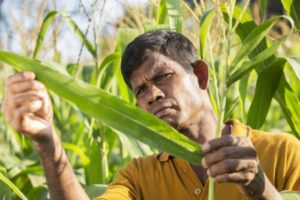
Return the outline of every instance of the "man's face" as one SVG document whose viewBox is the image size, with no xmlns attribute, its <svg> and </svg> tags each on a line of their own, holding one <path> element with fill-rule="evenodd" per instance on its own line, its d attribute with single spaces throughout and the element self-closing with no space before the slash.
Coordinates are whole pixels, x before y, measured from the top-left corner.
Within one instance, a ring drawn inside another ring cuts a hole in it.
<svg viewBox="0 0 300 200">
<path fill-rule="evenodd" d="M 137 105 L 141 108 L 164 120 L 178 130 L 184 129 L 197 122 L 199 119 L 203 105 L 203 96 L 204 90 L 200 89 L 196 75 L 192 71 L 188 72 L 176 62 L 165 56 L 157 52 L 153 52 L 148 57 L 146 61 L 134 71 L 130 78 L 130 80 L 134 94 L 137 100 Z"/>
</svg>

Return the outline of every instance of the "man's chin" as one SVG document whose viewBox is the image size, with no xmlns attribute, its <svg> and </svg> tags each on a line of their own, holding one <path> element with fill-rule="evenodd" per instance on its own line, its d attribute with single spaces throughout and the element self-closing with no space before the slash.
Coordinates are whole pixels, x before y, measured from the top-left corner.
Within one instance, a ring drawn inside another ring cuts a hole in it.
<svg viewBox="0 0 300 200">
<path fill-rule="evenodd" d="M 167 123 L 171 126 L 176 129 L 178 128 L 178 121 L 172 117 L 167 116 L 163 116 L 159 118 L 161 119 Z"/>
</svg>

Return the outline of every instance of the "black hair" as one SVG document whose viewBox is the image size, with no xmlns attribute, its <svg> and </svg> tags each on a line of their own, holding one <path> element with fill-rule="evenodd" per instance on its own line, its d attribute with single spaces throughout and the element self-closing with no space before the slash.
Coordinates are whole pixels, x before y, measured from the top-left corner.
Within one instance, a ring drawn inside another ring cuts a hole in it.
<svg viewBox="0 0 300 200">
<path fill-rule="evenodd" d="M 135 38 L 126 48 L 122 57 L 121 65 L 121 69 L 123 77 L 127 85 L 131 88 L 130 79 L 131 75 L 137 68 L 143 64 L 143 63 L 152 52 L 158 52 L 179 63 L 184 69 L 188 70 L 192 70 L 192 65 L 197 59 L 197 51 L 190 40 L 181 34 L 179 33 L 163 30 L 156 30 L 147 32 Z"/>
</svg>

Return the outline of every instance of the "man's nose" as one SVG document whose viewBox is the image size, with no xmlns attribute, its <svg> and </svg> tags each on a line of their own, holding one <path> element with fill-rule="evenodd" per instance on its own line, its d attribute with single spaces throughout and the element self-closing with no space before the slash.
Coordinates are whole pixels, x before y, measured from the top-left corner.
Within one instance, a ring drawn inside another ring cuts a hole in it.
<svg viewBox="0 0 300 200">
<path fill-rule="evenodd" d="M 164 93 L 161 89 L 154 85 L 153 85 L 149 88 L 148 93 L 148 105 L 150 105 L 157 101 L 161 100 L 161 99 L 165 98 L 165 94 Z"/>
</svg>

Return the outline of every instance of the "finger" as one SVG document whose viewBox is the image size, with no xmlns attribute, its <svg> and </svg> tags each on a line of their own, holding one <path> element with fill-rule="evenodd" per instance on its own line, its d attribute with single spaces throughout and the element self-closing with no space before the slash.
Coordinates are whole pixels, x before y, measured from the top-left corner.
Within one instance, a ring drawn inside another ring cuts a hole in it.
<svg viewBox="0 0 300 200">
<path fill-rule="evenodd" d="M 254 159 L 227 159 L 215 164 L 208 168 L 207 173 L 209 176 L 214 177 L 224 174 L 230 173 L 241 172 L 245 171 L 246 170 L 253 173 L 257 173 L 258 171 L 258 162 Z"/>
<path fill-rule="evenodd" d="M 2 107 L 2 111 L 6 119 L 9 123 L 12 121 L 13 116 L 18 108 L 25 105 L 29 104 L 34 101 L 38 100 L 44 102 L 45 100 L 43 99 L 47 98 L 47 94 L 44 92 L 30 91 L 28 92 L 22 93 L 15 95 L 7 95 L 4 99 L 3 105 Z"/>
<path fill-rule="evenodd" d="M 33 101 L 20 107 L 15 111 L 11 120 L 11 123 L 12 127 L 18 131 L 22 131 L 21 132 L 25 130 L 23 120 L 25 116 L 29 114 L 33 115 L 33 113 L 40 109 L 42 105 L 42 103 L 39 99 L 38 101 Z"/>
<path fill-rule="evenodd" d="M 46 97 L 46 93 L 41 91 L 39 91 L 31 90 L 26 92 L 15 94 L 13 97 L 13 102 L 15 107 L 17 108 L 21 106 L 22 106 L 28 102 L 36 100 L 41 100 L 43 101 Z"/>
<path fill-rule="evenodd" d="M 39 133 L 45 131 L 45 127 L 47 127 L 47 122 L 41 118 L 35 115 L 31 114 L 26 114 L 28 115 L 25 115 L 22 122 L 22 126 L 23 130 L 22 132 L 27 134 L 30 138 L 36 139 L 38 139 L 33 137 L 38 137 L 33 135 Z M 30 132 L 30 136 L 29 134 Z"/>
<path fill-rule="evenodd" d="M 230 135 L 227 135 L 211 140 L 203 144 L 202 149 L 203 152 L 206 153 L 210 152 L 211 151 L 215 150 L 224 146 L 226 146 L 235 145 L 238 141 L 237 137 L 235 137 Z"/>
<path fill-rule="evenodd" d="M 224 174 L 220 175 L 215 177 L 215 181 L 219 183 L 229 182 L 233 183 L 237 183 L 240 184 L 245 185 L 252 181 L 254 179 L 255 175 L 254 173 L 247 171 L 242 171 L 244 172 L 239 172 Z"/>
<path fill-rule="evenodd" d="M 34 114 L 35 114 L 42 118 L 46 120 L 48 120 L 52 118 L 52 111 L 51 102 L 47 92 L 40 92 L 34 91 L 30 91 L 28 92 L 19 94 L 15 96 L 15 107 L 17 108 L 33 101 L 40 100 L 42 103 L 42 105 L 40 109 L 34 112 Z"/>
<path fill-rule="evenodd" d="M 10 84 L 9 88 L 12 93 L 14 94 L 21 93 L 32 90 L 39 91 L 45 91 L 45 87 L 44 86 L 41 82 L 34 80 L 28 80 L 20 82 L 15 82 L 11 84 Z"/>
<path fill-rule="evenodd" d="M 26 72 L 17 73 L 8 77 L 8 79 L 6 81 L 6 85 L 9 85 L 13 83 L 27 80 L 34 80 L 36 76 L 35 75 L 33 72 L 30 72 L 26 71 Z"/>
<path fill-rule="evenodd" d="M 203 143 L 202 150 L 205 154 L 206 153 L 217 150 L 218 149 L 225 146 L 234 146 L 238 144 L 241 146 L 245 146 L 245 144 L 249 143 L 248 138 L 246 137 L 237 137 L 230 135 L 226 135 L 219 138 L 214 139 L 209 141 L 204 144 Z"/>
<path fill-rule="evenodd" d="M 207 168 L 214 164 L 226 159 L 231 158 L 247 158 L 245 157 L 252 158 L 256 158 L 257 154 L 255 148 L 251 145 L 250 144 L 247 146 L 227 146 L 220 148 L 216 151 L 209 153 L 203 157 L 202 162 L 202 166 L 205 168 Z"/>
</svg>

